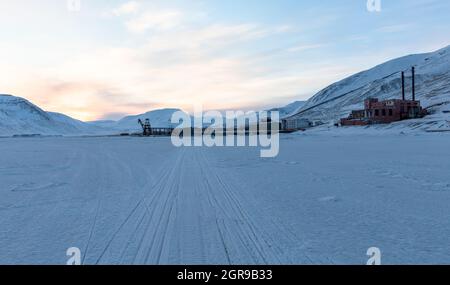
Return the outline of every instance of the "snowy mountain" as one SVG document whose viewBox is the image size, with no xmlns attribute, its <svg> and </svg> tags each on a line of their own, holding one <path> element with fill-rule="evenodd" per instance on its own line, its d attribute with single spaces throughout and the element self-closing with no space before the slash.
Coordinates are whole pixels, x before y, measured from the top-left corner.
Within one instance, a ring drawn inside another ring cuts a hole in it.
<svg viewBox="0 0 450 285">
<path fill-rule="evenodd" d="M 72 118 L 61 113 L 47 112 L 25 99 L 9 95 L 0 95 L 0 136 L 27 135 L 77 135 L 100 134 L 114 134 L 120 132 L 129 132 L 140 131 L 141 127 L 138 123 L 139 118 L 143 120 L 149 118 L 153 127 L 169 127 L 172 114 L 177 111 L 181 111 L 178 109 L 169 109 L 157 110 L 138 115 L 126 117 L 118 121 L 98 121 L 86 123 Z"/>
<path fill-rule="evenodd" d="M 307 118 L 313 121 L 320 121 L 333 123 L 346 116 L 354 109 L 361 109 L 366 98 L 373 97 L 381 100 L 401 97 L 401 84 L 400 71 L 406 71 L 406 94 L 410 99 L 411 93 L 411 67 L 416 66 L 416 98 L 422 102 L 422 106 L 428 109 L 430 115 L 423 119 L 406 121 L 396 125 L 401 129 L 406 125 L 411 128 L 419 128 L 429 130 L 435 130 L 450 129 L 450 46 L 435 52 L 408 56 L 392 60 L 366 71 L 361 72 L 331 85 L 321 91 L 306 102 L 298 101 L 281 108 L 275 108 L 270 111 L 279 111 L 281 118 L 291 116 Z M 6 95 L 0 95 L 0 136 L 5 136 L 29 134 L 58 135 L 102 134 L 124 132 L 133 132 L 142 130 L 137 119 L 149 119 L 153 127 L 169 127 L 172 114 L 181 110 L 177 109 L 163 109 L 126 117 L 118 121 L 99 121 L 87 123 L 79 121 L 62 114 L 47 112 L 23 98 Z"/>
<path fill-rule="evenodd" d="M 117 121 L 111 120 L 99 120 L 95 121 L 88 121 L 87 123 L 91 125 L 103 128 L 110 129 L 111 129 L 116 125 Z"/>
<path fill-rule="evenodd" d="M 161 128 L 167 128 L 173 126 L 170 122 L 173 113 L 180 111 L 180 109 L 161 109 L 152 111 L 143 114 L 128 116 L 123 118 L 118 121 L 100 121 L 90 122 L 90 124 L 122 132 L 133 132 L 142 131 L 141 126 L 137 123 L 140 118 L 143 122 L 146 118 L 150 120 L 152 127 Z"/>
<path fill-rule="evenodd" d="M 286 117 L 290 115 L 301 108 L 305 105 L 306 101 L 296 101 L 294 102 L 289 104 L 283 107 L 275 108 L 268 110 L 271 111 L 278 111 L 280 114 L 280 118 L 282 118 Z"/>
<path fill-rule="evenodd" d="M 420 121 L 427 124 L 427 128 L 439 128 L 448 126 L 449 114 L 445 111 L 450 103 L 450 46 L 435 52 L 408 56 L 392 60 L 366 71 L 361 72 L 329 86 L 315 95 L 303 106 L 296 111 L 296 116 L 321 121 L 335 122 L 349 114 L 351 110 L 363 108 L 363 103 L 366 98 L 373 97 L 381 99 L 401 98 L 401 71 L 405 71 L 406 81 L 406 97 L 411 99 L 411 67 L 416 66 L 416 99 L 421 101 L 423 107 L 429 108 L 431 115 Z"/>
<path fill-rule="evenodd" d="M 77 135 L 82 134 L 88 134 L 97 132 L 102 130 L 98 128 L 74 119 L 62 114 L 42 111 L 42 109 L 23 98 L 7 95 L 0 95 L 0 136 L 23 135 L 37 134 L 46 135 L 69 135 L 73 134 Z"/>
</svg>

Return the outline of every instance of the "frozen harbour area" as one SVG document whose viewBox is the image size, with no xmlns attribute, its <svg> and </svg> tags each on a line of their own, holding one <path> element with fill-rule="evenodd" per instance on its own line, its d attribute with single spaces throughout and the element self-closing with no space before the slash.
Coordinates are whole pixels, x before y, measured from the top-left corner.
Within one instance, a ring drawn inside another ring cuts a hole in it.
<svg viewBox="0 0 450 285">
<path fill-rule="evenodd" d="M 66 250 L 71 247 L 80 247 L 83 264 L 365 264 L 368 258 L 366 252 L 369 247 L 380 247 L 383 264 L 450 264 L 450 134 L 342 134 L 319 133 L 281 135 L 280 155 L 275 158 L 260 158 L 258 148 L 174 148 L 168 138 L 62 138 L 0 138 L 0 264 L 66 264 Z"/>
</svg>

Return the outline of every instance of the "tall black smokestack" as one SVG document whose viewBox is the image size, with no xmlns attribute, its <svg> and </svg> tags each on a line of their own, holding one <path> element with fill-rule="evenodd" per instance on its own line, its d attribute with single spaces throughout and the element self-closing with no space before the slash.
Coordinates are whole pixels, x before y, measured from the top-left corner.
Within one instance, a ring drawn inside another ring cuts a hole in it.
<svg viewBox="0 0 450 285">
<path fill-rule="evenodd" d="M 404 73 L 403 70 L 401 74 L 402 88 L 402 100 L 405 100 L 405 80 Z"/>
<path fill-rule="evenodd" d="M 412 67 L 412 100 L 415 101 L 415 67 Z"/>
</svg>

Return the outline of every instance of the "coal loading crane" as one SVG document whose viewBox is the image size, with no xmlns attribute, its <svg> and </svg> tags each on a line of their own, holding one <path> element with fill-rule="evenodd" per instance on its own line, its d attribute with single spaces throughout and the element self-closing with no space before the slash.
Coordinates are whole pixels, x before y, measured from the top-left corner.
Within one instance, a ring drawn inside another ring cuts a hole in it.
<svg viewBox="0 0 450 285">
<path fill-rule="evenodd" d="M 149 119 L 145 119 L 145 122 L 143 122 L 140 118 L 138 121 L 141 126 L 143 130 L 143 136 L 151 136 L 152 134 L 152 128 Z"/>
</svg>

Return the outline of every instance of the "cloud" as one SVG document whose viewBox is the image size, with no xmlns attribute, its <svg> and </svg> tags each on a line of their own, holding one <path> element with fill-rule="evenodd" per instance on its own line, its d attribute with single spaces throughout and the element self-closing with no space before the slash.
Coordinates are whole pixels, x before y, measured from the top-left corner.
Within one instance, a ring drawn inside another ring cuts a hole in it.
<svg viewBox="0 0 450 285">
<path fill-rule="evenodd" d="M 185 26 L 184 28 L 173 31 L 166 31 L 162 33 L 154 34 L 147 43 L 147 48 L 153 52 L 165 52 L 163 51 L 178 52 L 181 54 L 209 52 L 216 51 L 224 47 L 267 37 L 284 32 L 277 28 L 265 27 L 256 24 L 248 23 L 242 24 L 215 24 L 199 27 L 191 27 Z"/>
<path fill-rule="evenodd" d="M 400 24 L 396 25 L 390 25 L 381 27 L 377 29 L 376 28 L 376 32 L 383 33 L 400 33 L 411 29 L 412 27 L 412 25 L 408 24 Z"/>
<path fill-rule="evenodd" d="M 276 101 L 277 96 L 289 97 L 298 93 L 299 80 L 295 78 L 295 74 L 274 74 L 271 67 L 255 60 L 254 56 L 248 57 L 229 50 L 242 50 L 242 44 L 272 37 L 288 31 L 287 27 L 275 26 L 267 26 L 254 23 L 218 23 L 197 25 L 182 21 L 182 27 L 165 30 L 157 29 L 153 31 L 151 37 L 138 35 L 140 43 L 126 47 L 100 47 L 92 48 L 87 52 L 73 53 L 64 59 L 39 71 L 40 78 L 30 75 L 29 80 L 24 80 L 22 92 L 39 104 L 46 100 L 44 106 L 50 110 L 59 111 L 83 120 L 94 120 L 100 118 L 118 118 L 114 114 L 134 114 L 141 113 L 157 108 L 180 108 L 191 112 L 194 102 L 203 104 L 206 109 L 250 109 L 260 105 Z"/>
<path fill-rule="evenodd" d="M 203 104 L 206 109 L 251 109 L 259 106 L 278 105 L 278 98 L 292 98 L 298 94 L 311 93 L 311 89 L 321 86 L 320 79 L 308 77 L 306 70 L 292 68 L 293 62 L 272 64 L 266 53 L 273 54 L 272 49 L 277 48 L 277 39 L 292 32 L 291 28 L 284 24 L 265 24 L 249 21 L 218 21 L 207 16 L 198 18 L 196 12 L 149 6 L 144 2 L 136 9 L 122 6 L 116 7 L 116 16 L 106 19 L 124 25 L 131 33 L 123 33 L 124 40 L 117 44 L 97 44 L 77 51 L 72 49 L 59 58 L 39 67 L 26 65 L 23 70 L 30 71 L 28 78 L 23 76 L 15 89 L 28 98 L 50 110 L 62 112 L 82 120 L 92 120 L 100 118 L 116 118 L 125 114 L 138 114 L 157 108 L 178 108 L 191 111 L 194 103 Z M 45 53 L 49 58 L 53 59 L 54 50 L 44 49 L 39 54 Z M 284 46 L 279 52 L 291 57 Z M 6 71 L 0 71 L 0 75 L 8 75 Z"/>
<path fill-rule="evenodd" d="M 127 2 L 114 9 L 113 8 L 112 14 L 116 16 L 120 16 L 132 14 L 136 14 L 139 11 L 140 7 L 140 3 L 136 1 L 129 1 L 131 2 Z"/>
<path fill-rule="evenodd" d="M 159 31 L 163 30 L 167 30 L 178 26 L 181 21 L 182 13 L 178 11 L 173 11 L 167 10 L 165 11 L 147 11 L 135 18 L 126 21 L 126 27 L 132 32 L 136 33 L 140 33 L 144 32 L 148 30 L 157 30 Z"/>
<path fill-rule="evenodd" d="M 315 49 L 321 48 L 327 46 L 327 44 L 307 44 L 303 45 L 300 45 L 292 47 L 287 50 L 290 52 L 298 52 Z"/>
<path fill-rule="evenodd" d="M 112 113 L 107 113 L 103 115 L 99 118 L 98 117 L 98 121 L 103 121 L 116 120 L 116 121 L 121 119 L 125 117 L 130 114 L 119 112 L 114 112 Z"/>
<path fill-rule="evenodd" d="M 302 99 L 351 71 L 342 68 L 344 60 L 329 60 L 322 65 L 309 63 L 300 55 L 291 53 L 309 50 L 308 58 L 316 56 L 321 62 L 324 55 L 313 51 L 326 45 L 307 41 L 300 45 L 293 45 L 300 37 L 300 32 L 283 23 L 263 23 L 247 20 L 226 19 L 216 20 L 206 13 L 198 17 L 199 10 L 181 8 L 153 1 L 132 1 L 111 10 L 103 23 L 103 31 L 114 39 L 103 37 L 93 42 L 80 40 L 80 47 L 61 48 L 63 40 L 57 38 L 54 45 L 42 40 L 32 51 L 19 42 L 8 46 L 0 45 L 0 55 L 9 68 L 0 71 L 0 76 L 5 84 L 1 86 L 17 95 L 26 97 L 49 110 L 62 112 L 83 120 L 92 120 L 100 118 L 117 118 L 127 114 L 138 114 L 157 108 L 181 108 L 190 112 L 194 103 L 204 104 L 205 109 L 250 109 L 262 106 L 279 105 L 292 98 Z M 92 26 L 87 25 L 83 38 L 90 39 Z M 110 30 L 121 25 L 128 29 Z M 23 60 L 23 66 L 18 66 L 18 59 Z M 77 25 L 77 29 L 84 29 L 82 25 Z M 105 11 L 102 5 L 99 14 Z"/>
</svg>

